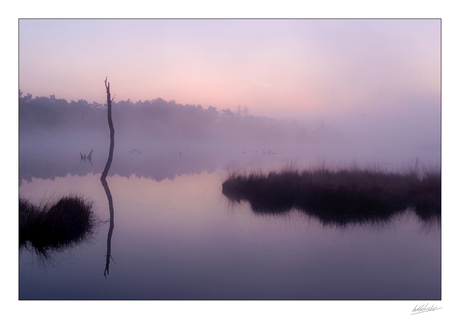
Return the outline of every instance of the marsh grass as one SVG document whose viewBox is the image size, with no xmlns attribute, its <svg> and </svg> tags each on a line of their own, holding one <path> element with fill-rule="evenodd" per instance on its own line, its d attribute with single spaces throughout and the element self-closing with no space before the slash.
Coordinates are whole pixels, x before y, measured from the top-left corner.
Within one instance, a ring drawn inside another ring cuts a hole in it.
<svg viewBox="0 0 460 319">
<path fill-rule="evenodd" d="M 39 254 L 46 257 L 50 250 L 58 250 L 75 245 L 91 238 L 96 222 L 91 203 L 78 196 L 68 196 L 60 199 L 54 203 L 46 203 L 41 206 L 37 206 L 24 199 L 19 199 L 19 244 L 20 248 L 25 248 L 32 249 Z"/>
<path fill-rule="evenodd" d="M 232 203 L 249 202 L 253 212 L 257 214 L 285 214 L 293 209 L 297 209 L 318 218 L 324 223 L 346 224 L 352 222 L 379 222 L 388 219 L 398 212 L 413 208 L 419 217 L 426 220 L 436 217 L 440 217 L 441 207 L 441 174 L 436 168 L 421 170 L 417 167 L 410 167 L 401 172 L 390 172 L 380 171 L 377 167 L 366 169 L 360 169 L 356 166 L 345 169 L 329 169 L 324 166 L 320 166 L 315 169 L 299 171 L 292 164 L 277 172 L 244 174 L 237 172 L 230 173 L 227 179 L 222 186 L 222 192 Z"/>
</svg>

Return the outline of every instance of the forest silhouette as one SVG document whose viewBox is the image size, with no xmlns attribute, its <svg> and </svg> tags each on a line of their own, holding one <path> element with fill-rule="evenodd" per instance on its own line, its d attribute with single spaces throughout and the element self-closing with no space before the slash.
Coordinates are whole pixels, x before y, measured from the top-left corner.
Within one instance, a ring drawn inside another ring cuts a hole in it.
<svg viewBox="0 0 460 319">
<path fill-rule="evenodd" d="M 296 119 L 283 120 L 259 116 L 250 115 L 248 108 L 239 106 L 233 111 L 228 108 L 221 111 L 211 105 L 205 108 L 200 105 L 178 104 L 174 100 L 168 101 L 161 98 L 134 102 L 130 100 L 113 102 L 114 116 L 114 124 L 118 129 L 120 136 L 125 136 L 141 138 L 146 136 L 161 139 L 236 141 L 271 142 L 281 142 L 288 141 L 299 142 L 311 142 L 336 141 L 341 139 L 341 132 L 327 127 L 324 122 L 312 124 L 299 123 Z M 30 94 L 19 93 L 19 127 L 21 135 L 26 135 L 54 131 L 62 133 L 86 130 L 104 133 L 107 104 L 102 104 L 95 102 L 90 103 L 82 99 L 69 102 L 64 99 L 57 99 L 54 94 L 49 97 L 34 97 Z"/>
</svg>

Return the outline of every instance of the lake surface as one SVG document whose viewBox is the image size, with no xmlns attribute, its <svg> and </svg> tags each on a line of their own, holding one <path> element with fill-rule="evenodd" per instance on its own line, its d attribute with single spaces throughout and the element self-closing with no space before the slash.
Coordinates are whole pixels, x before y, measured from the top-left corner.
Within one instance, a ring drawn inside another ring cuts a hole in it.
<svg viewBox="0 0 460 319">
<path fill-rule="evenodd" d="M 109 241 L 111 254 L 109 272 L 105 275 L 110 213 L 108 199 L 100 178 L 107 156 L 108 147 L 95 148 L 92 162 L 80 161 L 79 150 L 52 154 L 23 147 L 20 151 L 20 181 L 19 196 L 37 204 L 71 194 L 80 195 L 92 202 L 96 217 L 101 221 L 90 240 L 69 249 L 51 252 L 48 259 L 26 249 L 19 252 L 19 299 L 277 299 L 329 300 L 334 299 L 406 299 L 435 300 L 441 298 L 441 229 L 438 223 L 431 224 L 420 220 L 414 212 L 408 211 L 378 225 L 365 224 L 344 226 L 324 225 L 318 220 L 296 211 L 284 216 L 262 216 L 254 214 L 248 204 L 232 205 L 222 193 L 222 184 L 232 169 L 277 169 L 293 161 L 301 168 L 331 154 L 317 152 L 293 153 L 292 149 L 271 147 L 271 157 L 258 149 L 246 147 L 226 152 L 224 148 L 216 145 L 203 147 L 197 144 L 188 146 L 145 148 L 134 149 L 116 145 L 114 159 L 107 181 L 113 199 L 114 227 Z M 399 158 L 384 165 L 396 166 L 401 162 Z M 432 156 L 436 160 L 439 153 Z"/>
</svg>

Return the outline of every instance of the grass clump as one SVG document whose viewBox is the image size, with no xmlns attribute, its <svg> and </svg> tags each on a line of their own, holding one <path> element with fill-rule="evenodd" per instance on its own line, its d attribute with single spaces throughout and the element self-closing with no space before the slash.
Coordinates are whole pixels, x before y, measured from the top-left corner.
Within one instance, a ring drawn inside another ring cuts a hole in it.
<svg viewBox="0 0 460 319">
<path fill-rule="evenodd" d="M 284 214 L 293 209 L 297 209 L 317 217 L 325 223 L 332 223 L 345 224 L 350 222 L 379 221 L 391 217 L 395 212 L 402 211 L 408 208 L 413 208 L 419 216 L 427 219 L 440 214 L 441 208 L 441 177 L 440 172 L 433 171 L 426 171 L 422 177 L 413 170 L 409 170 L 405 173 L 383 172 L 367 169 L 361 170 L 357 168 L 332 170 L 324 168 L 300 171 L 291 168 L 280 172 L 271 172 L 267 174 L 231 174 L 222 186 L 222 192 L 230 201 L 235 202 L 247 201 L 255 214 Z"/>
<path fill-rule="evenodd" d="M 53 250 L 57 250 L 75 245 L 85 240 L 89 239 L 96 224 L 91 203 L 78 196 L 68 196 L 60 199 L 55 203 L 51 204 L 46 204 L 40 207 L 35 205 L 24 199 L 19 199 L 19 242 L 20 248 L 26 247 L 32 248 L 40 254 L 46 256 L 48 251 Z"/>
</svg>

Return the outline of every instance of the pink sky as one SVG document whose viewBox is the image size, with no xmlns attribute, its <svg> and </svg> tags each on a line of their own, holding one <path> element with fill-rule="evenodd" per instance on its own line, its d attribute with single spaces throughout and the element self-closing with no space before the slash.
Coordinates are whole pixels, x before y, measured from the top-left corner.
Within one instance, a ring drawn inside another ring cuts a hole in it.
<svg viewBox="0 0 460 319">
<path fill-rule="evenodd" d="M 82 99 L 104 103 L 105 96 L 104 79 L 108 76 L 116 101 L 130 99 L 134 101 L 161 98 L 183 104 L 192 104 L 235 110 L 238 105 L 248 107 L 250 114 L 288 118 L 295 117 L 304 118 L 354 113 L 370 115 L 398 112 L 405 108 L 413 109 L 415 101 L 435 101 L 428 108 L 440 109 L 440 63 L 441 23 L 439 19 L 423 20 L 310 20 L 306 19 L 296 20 L 169 20 L 19 20 L 19 69 L 20 89 L 35 96 L 48 96 L 53 94 L 68 101 Z"/>
</svg>

